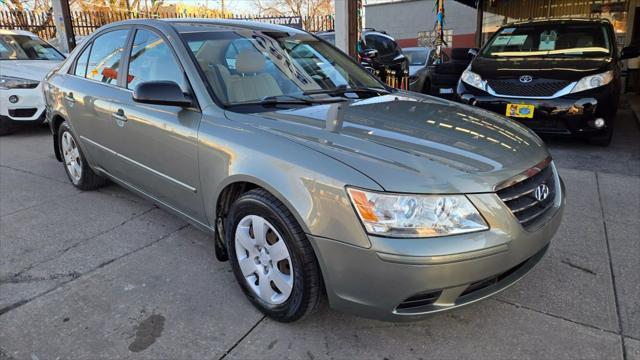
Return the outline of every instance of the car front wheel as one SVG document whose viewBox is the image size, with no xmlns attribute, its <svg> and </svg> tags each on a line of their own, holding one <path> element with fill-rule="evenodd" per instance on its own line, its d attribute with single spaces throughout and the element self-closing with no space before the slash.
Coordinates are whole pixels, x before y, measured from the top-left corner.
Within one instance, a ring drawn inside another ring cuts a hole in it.
<svg viewBox="0 0 640 360">
<path fill-rule="evenodd" d="M 316 309 L 319 302 L 321 290 L 321 277 L 318 263 L 311 245 L 304 232 L 286 206 L 265 190 L 256 189 L 246 193 L 234 202 L 228 214 L 225 238 L 232 269 L 240 286 L 249 299 L 260 311 L 278 321 L 289 322 L 297 320 L 311 313 Z"/>
<path fill-rule="evenodd" d="M 65 170 L 70 180 L 74 186 L 82 190 L 93 190 L 105 184 L 106 180 L 94 173 L 86 161 L 81 149 L 79 148 L 77 139 L 72 132 L 69 124 L 65 121 L 60 125 L 58 133 L 58 141 L 60 153 L 63 161 Z"/>
</svg>

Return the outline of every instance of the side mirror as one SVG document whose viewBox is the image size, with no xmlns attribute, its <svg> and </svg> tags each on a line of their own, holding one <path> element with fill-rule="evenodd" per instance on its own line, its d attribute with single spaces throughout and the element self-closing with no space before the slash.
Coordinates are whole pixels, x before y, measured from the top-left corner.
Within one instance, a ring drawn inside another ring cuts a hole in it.
<svg viewBox="0 0 640 360">
<path fill-rule="evenodd" d="M 628 46 L 630 47 L 626 47 L 621 50 L 620 58 L 621 60 L 634 58 L 640 56 L 640 48 L 633 46 Z"/>
<path fill-rule="evenodd" d="M 138 84 L 135 88 L 133 94 L 133 100 L 140 103 L 162 105 L 186 107 L 192 105 L 192 100 L 186 95 L 182 91 L 178 84 L 172 81 L 150 81 Z"/>
<path fill-rule="evenodd" d="M 368 49 L 364 51 L 364 56 L 372 59 L 377 57 L 378 55 L 378 51 L 374 49 Z"/>
<path fill-rule="evenodd" d="M 479 53 L 479 49 L 477 48 L 470 48 L 468 51 L 468 53 L 471 58 L 475 58 L 478 54 Z"/>
</svg>

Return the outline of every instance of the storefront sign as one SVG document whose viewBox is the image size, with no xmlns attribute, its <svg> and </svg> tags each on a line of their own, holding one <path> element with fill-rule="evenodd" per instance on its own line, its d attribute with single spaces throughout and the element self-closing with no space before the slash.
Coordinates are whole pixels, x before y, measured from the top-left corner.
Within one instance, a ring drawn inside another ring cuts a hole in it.
<svg viewBox="0 0 640 360">
<path fill-rule="evenodd" d="M 287 26 L 299 29 L 302 29 L 302 18 L 299 16 L 285 16 L 281 17 L 273 17 L 253 18 L 249 20 L 254 21 L 272 24 Z"/>
</svg>

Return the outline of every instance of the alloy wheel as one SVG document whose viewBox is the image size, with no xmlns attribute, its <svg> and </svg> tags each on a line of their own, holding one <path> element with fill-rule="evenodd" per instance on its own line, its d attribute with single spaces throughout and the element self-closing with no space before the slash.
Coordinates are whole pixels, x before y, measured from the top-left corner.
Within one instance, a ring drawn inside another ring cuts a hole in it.
<svg viewBox="0 0 640 360">
<path fill-rule="evenodd" d="M 73 136 L 67 131 L 62 134 L 62 139 L 61 143 L 63 155 L 64 160 L 66 168 L 74 183 L 78 183 L 82 176 L 82 162 L 79 150 Z"/>
</svg>

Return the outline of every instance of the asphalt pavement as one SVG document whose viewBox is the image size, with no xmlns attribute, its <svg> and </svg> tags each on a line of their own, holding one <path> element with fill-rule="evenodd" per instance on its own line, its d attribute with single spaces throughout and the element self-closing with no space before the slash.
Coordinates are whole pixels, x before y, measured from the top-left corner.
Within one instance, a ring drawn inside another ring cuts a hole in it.
<svg viewBox="0 0 640 360">
<path fill-rule="evenodd" d="M 565 217 L 546 258 L 524 279 L 501 295 L 414 323 L 388 323 L 359 318 L 331 310 L 324 302 L 317 313 L 298 323 L 281 324 L 264 317 L 249 304 L 236 283 L 228 263 L 216 262 L 212 241 L 188 224 L 114 184 L 92 192 L 80 192 L 70 185 L 61 164 L 54 159 L 50 134 L 46 128 L 29 128 L 0 139 L 0 359 L 225 359 L 460 359 L 533 358 L 556 359 L 640 359 L 640 143 L 640 127 L 627 103 L 619 112 L 613 144 L 608 148 L 595 147 L 574 139 L 545 138 L 566 183 L 568 196 Z"/>
</svg>

